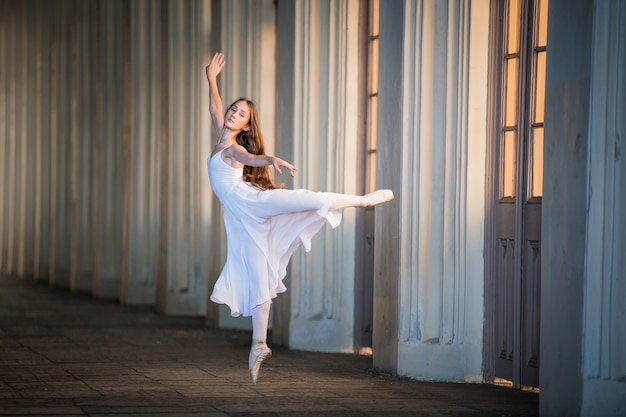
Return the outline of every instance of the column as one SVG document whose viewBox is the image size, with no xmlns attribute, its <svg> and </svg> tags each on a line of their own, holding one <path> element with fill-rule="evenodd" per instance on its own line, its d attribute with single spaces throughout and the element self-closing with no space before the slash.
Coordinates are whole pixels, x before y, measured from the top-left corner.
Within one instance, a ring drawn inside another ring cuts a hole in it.
<svg viewBox="0 0 626 417">
<path fill-rule="evenodd" d="M 270 0 L 254 1 L 235 0 L 223 1 L 212 10 L 216 13 L 212 33 L 219 42 L 211 42 L 218 50 L 211 51 L 204 64 L 209 63 L 214 53 L 220 51 L 225 54 L 226 66 L 218 77 L 218 83 L 225 110 L 232 102 L 241 97 L 247 97 L 255 103 L 259 114 L 259 120 L 265 143 L 266 154 L 275 154 L 288 160 L 283 150 L 275 147 L 276 123 L 276 64 L 274 59 L 276 52 L 276 15 L 274 3 Z M 213 258 L 210 272 L 209 295 L 226 259 L 226 240 L 221 209 L 217 200 L 213 198 L 214 209 L 212 227 L 214 231 L 211 245 Z M 251 329 L 251 318 L 232 318 L 228 307 L 221 304 L 218 308 L 218 325 L 224 328 Z M 208 156 L 217 138 L 214 129 L 210 127 L 211 135 L 202 138 L 207 142 Z M 287 178 L 278 176 L 277 181 L 283 181 Z M 206 117 L 209 118 L 207 101 Z M 205 94 L 209 94 L 207 87 Z"/>
<path fill-rule="evenodd" d="M 295 53 L 294 74 L 293 161 L 299 171 L 293 183 L 295 188 L 355 194 L 359 182 L 354 150 L 358 148 L 357 127 L 363 116 L 359 114 L 359 13 L 360 1 L 334 1 L 328 2 L 298 1 L 295 5 L 294 49 Z M 297 349 L 353 352 L 355 233 L 355 209 L 345 209 L 341 227 L 335 230 L 325 226 L 313 240 L 311 253 L 306 253 L 301 249 L 294 254 L 290 271 L 291 322 L 290 331 L 290 346 Z"/>
<path fill-rule="evenodd" d="M 626 209 L 626 166 L 623 161 L 623 139 L 626 132 L 626 44 L 626 7 L 618 0 L 595 3 L 591 63 L 591 89 L 589 121 L 588 216 L 585 260 L 583 333 L 584 353 L 581 416 L 616 416 L 624 414 L 624 400 L 626 393 L 626 328 L 622 323 L 626 310 L 623 300 L 626 296 L 626 283 L 623 278 L 626 273 L 626 262 L 623 255 L 626 248 L 626 223 L 623 214 Z"/>
<path fill-rule="evenodd" d="M 379 138 L 400 137 L 397 142 L 381 143 L 377 164 L 385 168 L 377 172 L 378 185 L 399 189 L 400 199 L 376 212 L 377 256 L 374 317 L 378 317 L 377 308 L 388 316 L 392 325 L 397 321 L 397 362 L 394 364 L 394 333 L 379 322 L 375 328 L 374 361 L 376 365 L 418 378 L 475 382 L 482 380 L 482 290 L 484 278 L 482 259 L 483 235 L 480 225 L 484 216 L 485 137 L 486 93 L 487 76 L 488 26 L 489 5 L 462 1 L 404 1 L 403 6 L 381 3 Z M 401 75 L 391 66 L 391 62 L 402 62 Z M 400 278 L 395 287 L 395 270 Z"/>
</svg>

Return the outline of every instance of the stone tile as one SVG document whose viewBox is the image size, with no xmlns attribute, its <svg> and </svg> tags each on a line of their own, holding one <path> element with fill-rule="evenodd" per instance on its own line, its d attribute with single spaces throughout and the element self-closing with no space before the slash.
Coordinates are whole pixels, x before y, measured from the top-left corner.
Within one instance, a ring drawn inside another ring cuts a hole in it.
<svg viewBox="0 0 626 417">
<path fill-rule="evenodd" d="M 65 417 L 82 416 L 88 415 L 80 408 L 74 405 L 72 400 L 44 399 L 32 400 L 34 399 L 24 400 L 23 398 L 18 400 L 12 399 L 8 400 L 4 399 L 0 401 L 0 416 L 8 416 L 12 417 L 21 416 L 35 417 L 46 416 L 61 416 Z"/>
<path fill-rule="evenodd" d="M 214 330 L 205 327 L 203 318 L 171 317 L 161 315 L 146 307 L 129 307 L 73 294 L 9 277 L 0 277 L 0 369 L 0 416 L 19 416 L 166 417 L 223 417 L 227 416 L 288 417 L 357 417 L 457 416 L 466 417 L 538 417 L 538 395 L 489 385 L 428 383 L 371 372 L 371 357 L 352 355 L 293 351 L 273 345 L 274 357 L 263 365 L 258 384 L 249 383 L 247 360 L 250 338 L 249 332 Z"/>
<path fill-rule="evenodd" d="M 73 381 L 68 379 L 60 381 L 45 380 L 26 382 L 14 382 L 7 384 L 24 399 L 43 398 L 73 398 L 92 397 L 98 394 L 88 386 L 80 381 Z"/>
</svg>

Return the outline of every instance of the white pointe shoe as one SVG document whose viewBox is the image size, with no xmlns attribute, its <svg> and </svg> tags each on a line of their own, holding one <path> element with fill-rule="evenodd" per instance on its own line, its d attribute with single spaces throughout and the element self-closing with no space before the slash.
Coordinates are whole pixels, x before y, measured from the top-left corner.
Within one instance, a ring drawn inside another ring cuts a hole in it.
<svg viewBox="0 0 626 417">
<path fill-rule="evenodd" d="M 254 343 L 250 351 L 249 358 L 249 364 L 250 378 L 252 383 L 256 383 L 259 375 L 261 363 L 272 356 L 272 351 L 265 343 L 261 342 L 262 343 Z"/>
<path fill-rule="evenodd" d="M 370 207 L 378 205 L 389 201 L 393 199 L 394 197 L 393 191 L 389 189 L 380 189 L 382 190 L 377 190 L 368 194 L 363 197 L 365 201 L 363 207 Z"/>
</svg>

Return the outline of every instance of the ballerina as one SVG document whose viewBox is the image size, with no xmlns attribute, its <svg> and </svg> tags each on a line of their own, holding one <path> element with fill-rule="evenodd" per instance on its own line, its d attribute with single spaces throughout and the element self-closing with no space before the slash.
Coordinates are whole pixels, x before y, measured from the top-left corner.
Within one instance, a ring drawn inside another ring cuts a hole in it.
<svg viewBox="0 0 626 417">
<path fill-rule="evenodd" d="M 263 138 L 260 129 L 255 103 L 246 98 L 236 99 L 223 113 L 223 106 L 217 85 L 217 77 L 225 65 L 224 54 L 216 53 L 205 70 L 210 90 L 210 114 L 219 138 L 207 162 L 211 186 L 224 208 L 224 222 L 227 235 L 227 259 L 210 297 L 213 302 L 228 305 L 232 316 L 252 316 L 252 342 L 249 358 L 250 380 L 257 383 L 261 363 L 273 354 L 266 342 L 271 300 L 286 289 L 282 281 L 286 274 L 286 267 L 295 249 L 302 244 L 308 253 L 312 238 L 326 222 L 335 229 L 341 222 L 341 209 L 351 207 L 370 207 L 392 200 L 394 196 L 392 190 L 378 190 L 364 196 L 312 191 L 303 189 L 293 190 L 283 189 L 277 185 L 270 167 L 280 174 L 285 170 L 293 177 L 297 170 L 292 164 L 278 157 L 265 154 Z"/>
</svg>

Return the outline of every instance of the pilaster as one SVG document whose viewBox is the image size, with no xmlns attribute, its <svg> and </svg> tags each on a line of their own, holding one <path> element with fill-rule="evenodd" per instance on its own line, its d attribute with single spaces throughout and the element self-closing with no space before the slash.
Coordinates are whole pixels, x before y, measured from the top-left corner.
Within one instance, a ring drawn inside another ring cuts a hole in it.
<svg viewBox="0 0 626 417">
<path fill-rule="evenodd" d="M 358 86 L 359 9 L 362 5 L 357 1 L 333 1 L 329 2 L 299 1 L 295 3 L 294 122 L 293 140 L 294 162 L 299 171 L 294 182 L 294 188 L 355 194 L 358 186 L 356 152 L 358 139 L 357 126 L 362 116 L 358 114 Z M 294 254 L 290 271 L 291 311 L 290 346 L 300 349 L 353 352 L 355 232 L 355 213 L 353 209 L 345 209 L 341 227 L 335 230 L 325 227 L 314 237 L 310 254 L 301 249 Z"/>
<path fill-rule="evenodd" d="M 623 255 L 626 248 L 626 225 L 623 214 L 626 209 L 626 166 L 623 162 L 623 139 L 626 134 L 626 61 L 626 8 L 622 2 L 614 0 L 595 3 L 593 29 L 589 134 L 588 203 L 587 237 L 586 241 L 583 331 L 584 345 L 582 416 L 622 416 L 626 410 L 623 399 L 626 395 L 626 332 L 622 319 L 626 313 L 623 300 L 626 296 L 626 284 L 623 278 L 626 273 L 626 263 Z"/>
<path fill-rule="evenodd" d="M 463 1 L 405 1 L 404 6 L 402 116 L 401 172 L 399 254 L 398 373 L 424 379 L 468 381 L 481 381 L 483 264 L 473 260 L 482 258 L 483 236 L 481 228 L 475 226 L 476 219 L 484 219 L 484 182 L 486 89 L 475 88 L 487 82 L 488 5 Z"/>
<path fill-rule="evenodd" d="M 261 130 L 263 135 L 266 153 L 288 159 L 275 145 L 276 125 L 276 80 L 275 76 L 276 66 L 276 20 L 275 4 L 270 0 L 250 1 L 236 0 L 232 1 L 222 0 L 217 10 L 220 14 L 219 27 L 212 28 L 215 33 L 219 30 L 220 50 L 225 54 L 226 64 L 218 79 L 220 92 L 225 108 L 241 96 L 251 99 L 257 108 Z M 212 281 L 208 292 L 212 292 L 212 285 L 219 274 L 226 258 L 226 238 L 220 209 L 215 217 L 216 239 L 213 239 L 214 256 L 219 260 L 212 271 Z M 251 318 L 232 318 L 228 306 L 219 305 L 219 326 L 227 328 L 252 329 Z M 212 129 L 209 153 L 217 138 Z M 277 174 L 276 178 L 278 182 L 284 182 L 286 178 Z M 217 51 L 211 51 L 211 56 Z"/>
</svg>

